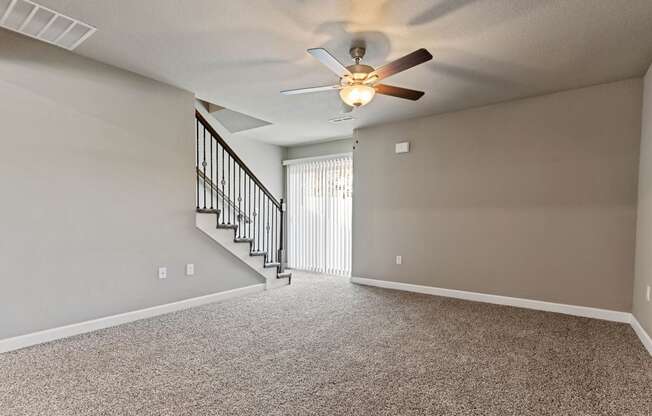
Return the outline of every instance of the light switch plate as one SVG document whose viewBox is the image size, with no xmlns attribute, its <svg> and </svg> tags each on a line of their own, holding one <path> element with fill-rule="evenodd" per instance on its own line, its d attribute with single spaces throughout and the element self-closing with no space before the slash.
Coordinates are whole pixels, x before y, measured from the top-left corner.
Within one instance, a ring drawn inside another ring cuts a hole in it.
<svg viewBox="0 0 652 416">
<path fill-rule="evenodd" d="M 194 274 L 194 264 L 186 264 L 186 275 L 189 276 L 193 276 Z"/>
<path fill-rule="evenodd" d="M 397 265 L 401 265 L 402 263 L 402 256 L 398 255 L 397 257 L 396 255 L 396 263 Z"/>
<path fill-rule="evenodd" d="M 167 277 L 167 268 L 165 267 L 159 267 L 158 270 L 158 278 L 161 279 L 166 279 Z"/>
<path fill-rule="evenodd" d="M 647 301 L 650 302 L 651 298 L 651 286 L 649 285 L 647 286 L 646 297 Z"/>
</svg>

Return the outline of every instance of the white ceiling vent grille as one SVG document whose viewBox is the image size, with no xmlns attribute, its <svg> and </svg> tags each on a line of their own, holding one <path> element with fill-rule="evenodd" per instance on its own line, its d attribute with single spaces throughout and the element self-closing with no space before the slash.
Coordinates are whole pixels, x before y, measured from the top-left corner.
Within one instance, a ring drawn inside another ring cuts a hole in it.
<svg viewBox="0 0 652 416">
<path fill-rule="evenodd" d="M 92 26 L 57 12 L 28 0 L 0 0 L 0 26 L 19 33 L 69 50 L 73 50 L 90 37 L 97 29 Z"/>
</svg>

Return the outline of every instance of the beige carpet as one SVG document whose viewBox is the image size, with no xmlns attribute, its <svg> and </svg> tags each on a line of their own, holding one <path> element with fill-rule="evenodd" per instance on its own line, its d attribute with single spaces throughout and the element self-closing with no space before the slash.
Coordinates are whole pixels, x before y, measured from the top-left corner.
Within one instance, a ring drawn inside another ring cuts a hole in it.
<svg viewBox="0 0 652 416">
<path fill-rule="evenodd" d="M 628 325 L 353 285 L 341 278 L 297 276 L 290 287 L 159 317 L 14 352 L 0 355 L 0 415 L 35 415 L 504 415 L 652 415 L 652 360 Z"/>
</svg>

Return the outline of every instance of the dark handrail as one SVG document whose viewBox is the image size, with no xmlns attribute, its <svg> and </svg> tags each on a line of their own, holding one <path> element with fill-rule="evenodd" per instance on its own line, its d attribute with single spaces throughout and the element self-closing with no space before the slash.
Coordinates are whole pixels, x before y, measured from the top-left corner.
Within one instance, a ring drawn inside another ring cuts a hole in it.
<svg viewBox="0 0 652 416">
<path fill-rule="evenodd" d="M 196 118 L 200 121 L 204 128 L 206 128 L 217 141 L 227 152 L 242 168 L 251 178 L 276 207 L 281 211 L 281 204 L 262 183 L 247 166 L 237 155 L 224 140 L 205 119 L 200 112 L 196 110 Z"/>
</svg>

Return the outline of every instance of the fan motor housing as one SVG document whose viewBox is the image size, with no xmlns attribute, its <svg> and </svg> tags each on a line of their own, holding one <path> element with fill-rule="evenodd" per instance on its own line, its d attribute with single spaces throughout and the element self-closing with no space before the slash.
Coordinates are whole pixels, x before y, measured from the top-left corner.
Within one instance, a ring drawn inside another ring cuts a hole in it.
<svg viewBox="0 0 652 416">
<path fill-rule="evenodd" d="M 374 71 L 374 68 L 368 65 L 360 64 L 354 64 L 346 67 L 353 75 L 353 77 L 347 77 L 354 81 L 361 81 L 365 79 L 368 74 Z"/>
</svg>

